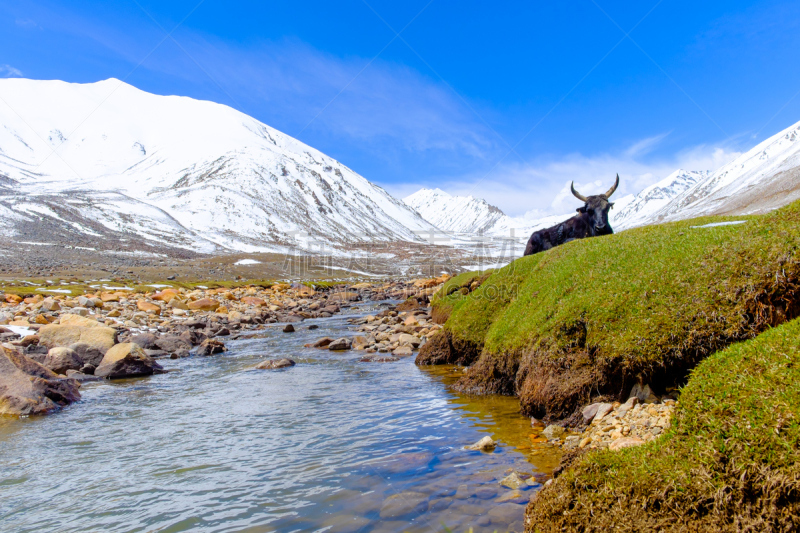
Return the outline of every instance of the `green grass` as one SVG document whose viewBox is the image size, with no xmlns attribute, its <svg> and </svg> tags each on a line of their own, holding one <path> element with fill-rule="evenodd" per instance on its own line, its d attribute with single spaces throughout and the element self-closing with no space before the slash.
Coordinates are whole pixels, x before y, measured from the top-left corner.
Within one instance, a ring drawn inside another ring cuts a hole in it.
<svg viewBox="0 0 800 533">
<path fill-rule="evenodd" d="M 686 531 L 796 531 L 800 523 L 800 318 L 761 334 L 753 340 L 736 344 L 709 357 L 694 370 L 681 398 L 671 429 L 661 438 L 647 445 L 614 452 L 604 451 L 586 455 L 541 493 L 529 510 L 534 531 L 607 531 L 611 530 L 654 531 L 664 528 Z"/>
<path fill-rule="evenodd" d="M 753 337 L 770 324 L 778 324 L 798 305 L 800 230 L 800 201 L 768 215 L 745 217 L 712 217 L 635 229 L 610 236 L 574 241 L 543 253 L 521 258 L 496 272 L 469 296 L 449 297 L 444 290 L 433 304 L 447 309 L 446 335 L 474 344 L 482 354 L 461 385 L 464 390 L 496 392 L 509 389 L 519 393 L 524 413 L 565 418 L 594 394 L 622 394 L 640 375 L 658 387 L 682 383 L 688 371 L 707 355 L 736 341 Z M 746 224 L 706 228 L 690 227 L 727 220 L 747 220 Z"/>
</svg>

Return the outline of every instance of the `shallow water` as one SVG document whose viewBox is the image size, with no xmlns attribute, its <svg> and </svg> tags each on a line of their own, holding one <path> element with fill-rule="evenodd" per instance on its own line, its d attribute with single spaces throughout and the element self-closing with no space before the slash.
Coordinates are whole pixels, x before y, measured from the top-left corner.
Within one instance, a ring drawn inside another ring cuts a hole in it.
<svg viewBox="0 0 800 533">
<path fill-rule="evenodd" d="M 537 486 L 527 487 L 517 501 L 501 502 L 511 491 L 498 484 L 510 468 L 527 473 L 549 473 L 558 462 L 557 452 L 533 440 L 529 419 L 519 415 L 516 399 L 501 397 L 462 397 L 447 389 L 460 370 L 455 368 L 418 368 L 411 357 L 395 363 L 360 363 L 363 354 L 301 348 L 319 337 L 347 334 L 346 318 L 379 308 L 368 303 L 334 318 L 304 321 L 293 335 L 282 333 L 279 327 L 269 327 L 253 337 L 226 342 L 231 351 L 221 356 L 162 362 L 172 373 L 140 379 L 84 384 L 82 401 L 50 416 L 18 420 L 0 418 L 0 532 L 182 532 L 360 531 L 364 532 L 451 531 L 521 531 L 525 503 Z M 278 371 L 250 370 L 261 358 L 291 356 L 299 365 Z M 462 449 L 488 433 L 502 444 L 491 454 Z M 321 325 L 316 331 L 306 330 L 312 322 Z"/>
</svg>

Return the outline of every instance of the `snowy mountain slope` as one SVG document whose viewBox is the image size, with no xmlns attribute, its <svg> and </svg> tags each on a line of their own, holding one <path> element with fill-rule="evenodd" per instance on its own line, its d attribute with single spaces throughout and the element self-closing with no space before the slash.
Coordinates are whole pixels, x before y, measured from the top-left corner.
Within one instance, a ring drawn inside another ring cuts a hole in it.
<svg viewBox="0 0 800 533">
<path fill-rule="evenodd" d="M 8 186 L 0 190 L 15 195 L 4 206 L 24 218 L 32 215 L 16 204 L 34 204 L 76 194 L 89 207 L 71 213 L 84 221 L 93 210 L 103 214 L 110 227 L 115 216 L 119 227 L 156 239 L 166 239 L 185 247 L 226 250 L 266 251 L 294 244 L 301 235 L 306 246 L 320 249 L 376 240 L 420 241 L 417 232 L 431 232 L 433 226 L 404 204 L 337 161 L 300 142 L 227 106 L 183 97 L 152 95 L 114 79 L 88 84 L 3 78 L 0 83 L 0 172 Z M 20 221 L 14 217 L 5 217 L 6 229 Z M 139 222 L 120 223 L 130 218 L 132 209 Z"/>
<path fill-rule="evenodd" d="M 679 169 L 657 183 L 646 188 L 637 194 L 625 196 L 615 201 L 613 209 L 610 213 L 610 222 L 615 231 L 648 224 L 654 214 L 663 208 L 679 195 L 697 183 L 707 178 L 710 173 L 709 171 L 688 171 Z"/>
<path fill-rule="evenodd" d="M 537 220 L 529 220 L 519 217 L 510 217 L 496 207 L 481 199 L 470 196 L 453 196 L 439 189 L 431 189 L 423 188 L 402 200 L 413 208 L 425 219 L 443 231 L 457 235 L 465 235 L 504 238 L 511 238 L 525 242 L 533 231 L 559 223 L 575 214 L 550 216 Z"/>
<path fill-rule="evenodd" d="M 800 197 L 800 122 L 764 141 L 751 150 L 713 172 L 705 179 L 686 190 L 649 218 L 650 223 L 691 218 L 706 215 L 729 215 L 762 213 L 790 203 Z"/>
<path fill-rule="evenodd" d="M 453 196 L 437 188 L 433 189 L 424 188 L 403 199 L 406 204 L 415 210 L 426 220 L 445 232 L 468 233 L 484 233 L 491 230 L 500 219 L 506 216 L 500 209 L 488 203 L 484 200 L 472 197 Z"/>
</svg>

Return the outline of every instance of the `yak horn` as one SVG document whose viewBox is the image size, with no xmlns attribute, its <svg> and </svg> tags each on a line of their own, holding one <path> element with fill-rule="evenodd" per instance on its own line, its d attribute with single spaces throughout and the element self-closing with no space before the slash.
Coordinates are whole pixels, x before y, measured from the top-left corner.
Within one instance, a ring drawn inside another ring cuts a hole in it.
<svg viewBox="0 0 800 533">
<path fill-rule="evenodd" d="M 619 176 L 617 173 L 615 184 L 604 194 L 607 198 L 611 196 L 616 190 L 619 184 Z"/>
<path fill-rule="evenodd" d="M 574 189 L 574 182 L 572 182 L 571 185 L 571 191 L 574 196 L 580 200 L 584 202 L 587 202 L 587 198 L 583 196 Z"/>
</svg>

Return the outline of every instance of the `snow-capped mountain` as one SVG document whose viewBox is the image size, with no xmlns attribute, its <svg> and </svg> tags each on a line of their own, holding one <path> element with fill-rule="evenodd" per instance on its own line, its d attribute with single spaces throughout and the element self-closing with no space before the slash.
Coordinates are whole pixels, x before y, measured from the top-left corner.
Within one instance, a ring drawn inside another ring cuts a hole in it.
<svg viewBox="0 0 800 533">
<path fill-rule="evenodd" d="M 649 218 L 649 223 L 690 218 L 706 215 L 733 215 L 762 213 L 790 203 L 800 197 L 800 122 L 790 127 L 764 141 L 751 150 L 718 169 L 679 195 Z"/>
<path fill-rule="evenodd" d="M 20 235 L 33 226 L 47 224 L 55 234 L 69 240 L 81 235 L 87 238 L 114 240 L 127 232 L 156 243 L 205 251 L 221 250 L 268 251 L 295 244 L 302 234 L 307 248 L 321 249 L 366 241 L 420 241 L 416 233 L 433 231 L 432 225 L 403 203 L 336 160 L 228 106 L 184 97 L 152 95 L 115 79 L 87 84 L 2 78 L 0 88 L 0 232 Z"/>
<path fill-rule="evenodd" d="M 453 196 L 437 188 L 433 189 L 424 188 L 403 199 L 406 204 L 415 210 L 426 220 L 441 230 L 448 232 L 463 233 L 485 233 L 490 231 L 500 219 L 506 216 L 500 209 L 488 203 L 484 200 L 468 196 Z"/>
<path fill-rule="evenodd" d="M 648 224 L 654 214 L 663 208 L 679 195 L 710 175 L 710 171 L 688 171 L 679 169 L 657 183 L 646 188 L 635 195 L 628 195 L 614 201 L 614 207 L 610 214 L 610 222 L 615 231 Z"/>
</svg>

